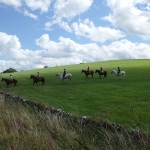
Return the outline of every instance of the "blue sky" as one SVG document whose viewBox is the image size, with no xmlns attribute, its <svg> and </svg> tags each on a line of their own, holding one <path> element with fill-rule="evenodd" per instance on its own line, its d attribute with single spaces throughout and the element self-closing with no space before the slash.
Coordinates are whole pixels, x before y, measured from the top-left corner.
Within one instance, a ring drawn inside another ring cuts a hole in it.
<svg viewBox="0 0 150 150">
<path fill-rule="evenodd" d="M 124 1 L 112 0 L 83 0 L 85 1 L 77 0 L 4 0 L 0 0 L 0 64 L 1 62 L 0 71 L 1 72 L 9 68 L 13 68 L 18 71 L 23 70 L 28 70 L 38 68 L 42 68 L 45 66 L 53 67 L 52 66 L 75 64 L 90 62 L 121 59 L 150 59 L 150 0 L 128 0 Z"/>
</svg>

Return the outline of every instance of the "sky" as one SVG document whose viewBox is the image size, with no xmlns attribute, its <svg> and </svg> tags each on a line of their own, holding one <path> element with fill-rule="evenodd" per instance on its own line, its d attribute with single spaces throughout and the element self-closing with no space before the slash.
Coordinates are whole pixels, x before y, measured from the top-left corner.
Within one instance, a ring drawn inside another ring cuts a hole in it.
<svg viewBox="0 0 150 150">
<path fill-rule="evenodd" d="M 124 59 L 150 59 L 150 0 L 0 0 L 0 73 L 9 68 L 13 68 L 18 71 L 25 70 L 30 70 L 39 68 L 58 66 L 93 62 L 102 61 Z"/>
</svg>

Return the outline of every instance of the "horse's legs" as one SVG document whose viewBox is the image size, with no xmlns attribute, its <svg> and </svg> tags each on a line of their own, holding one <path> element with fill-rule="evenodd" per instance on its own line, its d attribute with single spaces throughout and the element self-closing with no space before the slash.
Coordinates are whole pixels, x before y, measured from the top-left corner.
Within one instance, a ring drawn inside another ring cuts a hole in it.
<svg viewBox="0 0 150 150">
<path fill-rule="evenodd" d="M 36 83 L 34 80 L 33 85 L 34 87 L 35 82 L 37 85 L 37 81 Z"/>
</svg>

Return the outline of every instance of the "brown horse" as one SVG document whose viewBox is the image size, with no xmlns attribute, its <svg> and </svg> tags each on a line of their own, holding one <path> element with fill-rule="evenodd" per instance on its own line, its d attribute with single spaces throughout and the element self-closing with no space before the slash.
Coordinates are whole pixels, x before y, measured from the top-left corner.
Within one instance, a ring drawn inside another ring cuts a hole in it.
<svg viewBox="0 0 150 150">
<path fill-rule="evenodd" d="M 100 79 L 101 77 L 102 74 L 104 79 L 105 76 L 107 79 L 107 71 L 103 71 L 97 70 L 94 72 L 97 73 L 98 72 Z"/>
<path fill-rule="evenodd" d="M 15 83 L 14 84 L 14 86 L 16 86 L 17 80 L 15 79 L 10 80 L 6 78 L 2 78 L 1 82 L 4 81 L 6 82 L 8 88 L 9 84 Z"/>
<path fill-rule="evenodd" d="M 37 81 L 38 82 L 40 82 L 41 80 L 43 86 L 45 82 L 45 78 L 43 77 L 41 77 L 37 78 L 36 76 L 32 75 L 31 74 L 30 79 L 33 79 L 33 85 L 36 83 L 38 85 Z"/>
<path fill-rule="evenodd" d="M 91 75 L 93 79 L 94 70 L 93 72 L 91 69 L 89 73 L 87 70 L 82 70 L 81 73 L 85 73 L 87 79 L 89 74 L 90 75 Z"/>
</svg>

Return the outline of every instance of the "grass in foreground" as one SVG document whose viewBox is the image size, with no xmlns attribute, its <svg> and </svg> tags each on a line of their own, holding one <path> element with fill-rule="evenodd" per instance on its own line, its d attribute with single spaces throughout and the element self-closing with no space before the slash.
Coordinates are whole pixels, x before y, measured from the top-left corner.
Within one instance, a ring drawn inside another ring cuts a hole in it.
<svg viewBox="0 0 150 150">
<path fill-rule="evenodd" d="M 0 95 L 0 149 L 7 150 L 7 149 L 16 150 L 37 150 L 42 149 L 47 150 L 51 149 L 52 150 L 67 150 L 65 149 L 72 150 L 99 150 L 99 149 L 103 150 L 110 149 L 116 150 L 125 149 L 123 150 L 136 149 L 145 150 L 150 148 L 150 139 L 148 134 L 144 134 L 140 131 L 132 130 L 132 132 L 129 128 L 122 128 L 121 130 L 117 130 L 112 126 L 110 122 L 101 117 L 93 117 L 85 121 L 82 125 L 72 117 L 59 117 L 56 115 L 46 112 L 39 111 L 35 108 L 33 109 L 27 105 L 24 105 L 20 102 L 15 102 L 11 99 L 6 98 L 2 95 Z"/>
</svg>

